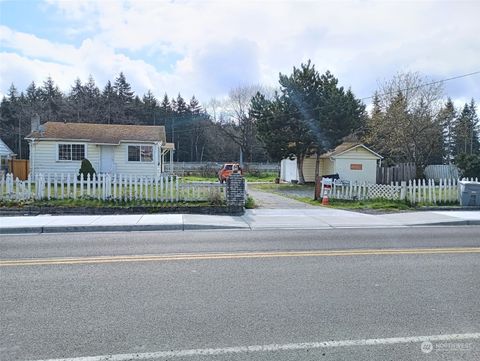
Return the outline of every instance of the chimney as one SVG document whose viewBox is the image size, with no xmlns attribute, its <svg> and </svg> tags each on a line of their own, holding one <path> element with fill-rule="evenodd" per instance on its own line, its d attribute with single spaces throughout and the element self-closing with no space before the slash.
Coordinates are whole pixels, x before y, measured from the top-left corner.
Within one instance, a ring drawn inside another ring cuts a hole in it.
<svg viewBox="0 0 480 361">
<path fill-rule="evenodd" d="M 32 132 L 36 131 L 40 131 L 40 118 L 38 114 L 36 113 L 32 116 L 31 121 L 31 130 Z"/>
</svg>

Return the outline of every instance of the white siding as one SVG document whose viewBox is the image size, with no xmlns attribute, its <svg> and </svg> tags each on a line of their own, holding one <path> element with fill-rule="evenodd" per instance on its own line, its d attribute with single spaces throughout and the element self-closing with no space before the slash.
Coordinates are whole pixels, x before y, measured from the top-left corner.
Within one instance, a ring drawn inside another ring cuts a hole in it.
<svg viewBox="0 0 480 361">
<path fill-rule="evenodd" d="M 378 157 L 362 147 L 358 147 L 336 157 L 335 162 L 335 173 L 339 173 L 340 179 L 347 180 L 354 183 L 362 183 L 366 182 L 376 184 L 376 170 Z M 362 170 L 351 170 L 351 164 L 362 164 Z"/>
<path fill-rule="evenodd" d="M 315 182 L 315 174 L 316 160 L 316 156 L 312 156 L 314 157 L 306 157 L 304 160 L 303 167 L 303 171 L 305 182 Z"/>
<path fill-rule="evenodd" d="M 30 173 L 78 173 L 82 161 L 57 161 L 58 155 L 57 143 L 70 144 L 86 144 L 86 157 L 92 164 L 95 170 L 99 169 L 100 162 L 100 157 L 99 148 L 93 144 L 67 142 L 43 141 L 36 141 L 31 149 L 30 156 Z"/>
<path fill-rule="evenodd" d="M 36 173 L 78 173 L 82 161 L 57 161 L 58 154 L 57 144 L 61 143 L 68 144 L 74 143 L 70 142 L 40 141 L 34 143 L 33 149 L 30 153 L 30 170 Z M 115 173 L 130 175 L 155 176 L 159 174 L 159 157 L 158 146 L 152 143 L 154 150 L 153 156 L 154 160 L 150 163 L 136 162 L 127 162 L 127 146 L 134 143 L 122 144 L 114 147 L 114 165 Z M 73 144 L 85 144 L 86 146 L 86 157 L 92 164 L 96 172 L 100 172 L 101 149 L 102 145 L 82 143 L 78 142 Z"/>
<path fill-rule="evenodd" d="M 136 143 L 122 143 L 114 148 L 114 161 L 115 165 L 116 173 L 121 174 L 128 174 L 146 176 L 155 176 L 159 175 L 160 171 L 159 160 L 159 147 L 154 144 Z M 128 162 L 128 145 L 149 145 L 153 146 L 153 162 L 148 163 L 144 162 Z"/>
<path fill-rule="evenodd" d="M 376 159 L 345 158 L 337 158 L 335 161 L 335 172 L 339 174 L 340 179 L 349 181 L 353 183 L 362 183 L 366 182 L 376 184 L 376 167 L 377 163 Z M 362 170 L 351 170 L 351 164 L 362 164 Z"/>
<path fill-rule="evenodd" d="M 336 159 L 342 158 L 357 159 L 373 159 L 377 160 L 379 158 L 363 147 L 358 147 L 356 148 L 348 151 L 338 156 L 336 156 Z"/>
</svg>

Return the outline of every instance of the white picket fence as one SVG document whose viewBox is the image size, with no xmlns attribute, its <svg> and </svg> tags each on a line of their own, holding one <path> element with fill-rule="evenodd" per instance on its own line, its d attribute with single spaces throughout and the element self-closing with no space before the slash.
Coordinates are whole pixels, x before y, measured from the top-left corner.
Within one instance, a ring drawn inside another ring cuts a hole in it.
<svg viewBox="0 0 480 361">
<path fill-rule="evenodd" d="M 85 178 L 79 178 L 77 174 L 42 174 L 30 175 L 28 179 L 24 181 L 14 178 L 12 174 L 8 174 L 0 178 L 0 200 L 14 200 L 19 201 L 23 200 L 58 199 L 74 199 L 85 198 L 103 200 L 126 201 L 140 200 L 154 202 L 189 202 L 206 201 L 214 199 L 225 200 L 225 185 L 217 183 L 187 182 L 177 176 L 167 175 L 156 177 L 138 177 L 130 175 L 112 174 L 89 175 Z"/>
<path fill-rule="evenodd" d="M 460 197 L 458 184 L 459 180 L 455 179 L 440 179 L 437 183 L 432 179 L 426 180 L 424 179 L 420 180 L 411 180 L 407 182 L 396 182 L 389 185 L 377 184 L 351 184 L 333 183 L 332 188 L 325 187 L 322 182 L 321 195 L 327 194 L 332 199 L 354 200 L 383 199 L 396 200 L 406 200 L 414 204 L 429 204 L 433 205 L 455 203 L 459 202 Z M 478 182 L 478 178 L 465 178 L 461 180 Z"/>
</svg>

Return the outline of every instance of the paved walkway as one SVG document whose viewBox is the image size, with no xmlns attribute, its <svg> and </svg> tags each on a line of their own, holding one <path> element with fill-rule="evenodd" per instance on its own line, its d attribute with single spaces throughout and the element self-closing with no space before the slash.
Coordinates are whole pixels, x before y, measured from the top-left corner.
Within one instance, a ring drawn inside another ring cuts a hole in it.
<svg viewBox="0 0 480 361">
<path fill-rule="evenodd" d="M 247 210 L 244 216 L 228 216 L 177 214 L 121 215 L 94 216 L 90 215 L 62 216 L 51 216 L 47 215 L 15 217 L 0 217 L 0 234 L 45 233 L 118 231 L 124 232 L 131 231 L 190 230 L 221 229 L 244 229 L 248 230 L 263 229 L 321 229 L 344 228 L 399 227 L 438 225 L 480 225 L 480 211 L 443 211 L 409 212 L 393 214 L 373 215 L 328 208 L 324 207 L 315 207 L 299 209 L 261 209 Z"/>
</svg>

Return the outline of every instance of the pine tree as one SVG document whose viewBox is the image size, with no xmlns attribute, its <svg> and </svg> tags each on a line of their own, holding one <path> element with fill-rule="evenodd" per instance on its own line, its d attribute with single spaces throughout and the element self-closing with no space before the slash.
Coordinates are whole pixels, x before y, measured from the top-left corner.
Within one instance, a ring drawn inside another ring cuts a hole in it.
<svg viewBox="0 0 480 361">
<path fill-rule="evenodd" d="M 454 149 L 455 145 L 453 140 L 455 120 L 457 116 L 456 113 L 455 107 L 450 97 L 445 104 L 438 115 L 440 124 L 442 125 L 443 131 L 443 147 L 444 151 L 443 158 L 444 162 L 449 164 L 453 161 L 454 157 Z"/>
<path fill-rule="evenodd" d="M 84 91 L 84 101 L 85 107 L 84 111 L 85 117 L 84 121 L 88 122 L 97 123 L 102 121 L 100 113 L 101 105 L 101 100 L 102 100 L 100 91 L 95 82 L 94 78 L 90 75 L 87 82 L 83 87 Z"/>
<path fill-rule="evenodd" d="M 111 124 L 114 120 L 116 113 L 115 109 L 116 103 L 116 99 L 117 97 L 114 89 L 110 81 L 108 81 L 104 88 L 101 95 L 102 102 L 102 106 L 101 115 L 105 120 L 107 124 Z"/>
<path fill-rule="evenodd" d="M 77 122 L 81 122 L 85 121 L 84 118 L 84 113 L 85 105 L 84 103 L 85 99 L 84 88 L 80 79 L 76 78 L 72 87 L 69 95 L 67 99 L 73 113 L 73 118 Z"/>
<path fill-rule="evenodd" d="M 146 94 L 145 93 L 142 99 L 143 105 L 143 115 L 142 117 L 144 122 L 150 124 L 157 125 L 159 124 L 158 113 L 158 101 L 150 90 L 148 90 Z"/>
<path fill-rule="evenodd" d="M 466 102 L 461 113 L 456 120 L 453 132 L 453 137 L 455 145 L 455 155 L 456 157 L 462 154 L 474 154 L 479 152 L 480 150 L 478 126 L 479 121 L 476 112 L 476 106 L 474 100 L 472 99 L 469 105 Z"/>
<path fill-rule="evenodd" d="M 53 121 L 57 121 L 61 120 L 61 113 L 63 109 L 64 105 L 64 97 L 57 85 L 54 83 L 53 79 L 49 76 L 45 82 L 44 80 L 43 86 L 40 90 L 40 101 L 42 105 L 42 111 L 46 120 Z"/>
<path fill-rule="evenodd" d="M 122 71 L 115 80 L 113 87 L 114 91 L 116 95 L 114 105 L 115 103 L 116 117 L 116 121 L 127 123 L 133 115 L 134 109 L 134 93 L 131 89 L 130 85 L 127 81 Z"/>
</svg>

